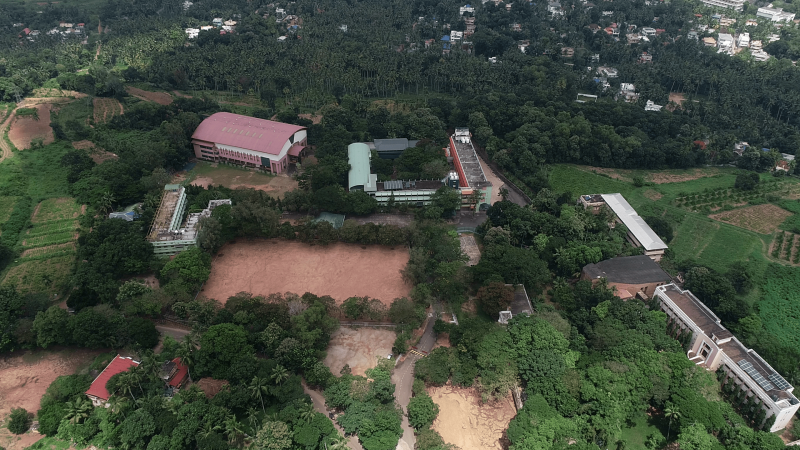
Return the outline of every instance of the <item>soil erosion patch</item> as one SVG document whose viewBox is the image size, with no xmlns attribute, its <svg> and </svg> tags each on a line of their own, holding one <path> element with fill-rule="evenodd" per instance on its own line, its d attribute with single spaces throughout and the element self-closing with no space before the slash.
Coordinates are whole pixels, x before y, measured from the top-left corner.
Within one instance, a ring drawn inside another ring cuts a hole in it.
<svg viewBox="0 0 800 450">
<path fill-rule="evenodd" d="M 508 397 L 497 402 L 486 404 L 481 403 L 479 394 L 473 389 L 464 389 L 450 386 L 428 388 L 429 394 L 440 409 L 439 415 L 433 424 L 432 428 L 441 434 L 445 442 L 455 445 L 464 450 L 504 449 L 501 441 L 510 421 L 516 414 L 516 410 L 513 404 L 510 393 Z"/>
<path fill-rule="evenodd" d="M 333 333 L 324 362 L 334 375 L 338 375 L 345 364 L 349 365 L 354 375 L 365 375 L 366 370 L 376 366 L 378 357 L 386 357 L 391 351 L 396 335 L 394 331 L 387 329 L 361 328 L 357 329 L 349 328 L 341 328 Z"/>
</svg>

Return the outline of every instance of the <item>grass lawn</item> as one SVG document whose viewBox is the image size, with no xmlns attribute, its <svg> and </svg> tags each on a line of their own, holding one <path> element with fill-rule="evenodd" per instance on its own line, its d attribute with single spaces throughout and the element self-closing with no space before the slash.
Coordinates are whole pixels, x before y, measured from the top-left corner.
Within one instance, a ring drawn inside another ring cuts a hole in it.
<svg viewBox="0 0 800 450">
<path fill-rule="evenodd" d="M 632 449 L 643 449 L 647 448 L 645 444 L 649 435 L 654 434 L 662 439 L 666 438 L 658 426 L 664 425 L 666 432 L 666 424 L 656 424 L 657 420 L 645 414 L 639 414 L 634 422 L 632 427 L 626 427 L 622 429 L 622 435 L 621 439 L 627 442 L 627 448 Z"/>
</svg>

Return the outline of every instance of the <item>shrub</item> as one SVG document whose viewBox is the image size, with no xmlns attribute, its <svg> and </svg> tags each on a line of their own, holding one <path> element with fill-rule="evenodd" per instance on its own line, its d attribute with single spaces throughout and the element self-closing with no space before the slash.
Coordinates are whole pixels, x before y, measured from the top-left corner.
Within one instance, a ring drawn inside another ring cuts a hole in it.
<svg viewBox="0 0 800 450">
<path fill-rule="evenodd" d="M 432 424 L 439 412 L 439 408 L 427 394 L 423 394 L 412 398 L 409 402 L 408 407 L 408 415 L 409 423 L 413 428 L 418 429 L 427 428 Z"/>
<path fill-rule="evenodd" d="M 11 411 L 8 422 L 7 427 L 9 431 L 15 434 L 21 434 L 25 433 L 28 429 L 30 425 L 30 418 L 28 412 L 23 408 L 15 408 Z"/>
</svg>

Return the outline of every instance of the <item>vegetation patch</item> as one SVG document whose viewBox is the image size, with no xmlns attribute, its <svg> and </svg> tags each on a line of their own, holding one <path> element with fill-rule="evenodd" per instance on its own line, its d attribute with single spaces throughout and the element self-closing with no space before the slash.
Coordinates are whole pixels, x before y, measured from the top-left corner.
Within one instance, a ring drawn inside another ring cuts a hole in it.
<svg viewBox="0 0 800 450">
<path fill-rule="evenodd" d="M 105 123 L 111 120 L 115 116 L 124 114 L 124 108 L 120 102 L 113 98 L 103 97 L 95 97 L 93 100 L 93 112 L 94 122 L 97 124 Z"/>
<path fill-rule="evenodd" d="M 778 225 L 786 220 L 792 213 L 778 206 L 771 204 L 761 204 L 737 209 L 716 214 L 710 215 L 712 219 L 727 223 L 762 234 L 770 234 L 778 229 Z"/>
<path fill-rule="evenodd" d="M 21 260 L 30 260 L 37 259 L 35 260 L 48 259 L 57 256 L 74 253 L 76 248 L 75 242 L 68 242 L 63 244 L 51 245 L 28 249 L 23 252 L 20 257 Z"/>
<path fill-rule="evenodd" d="M 74 260 L 74 256 L 65 255 L 43 260 L 36 260 L 26 261 L 9 269 L 3 281 L 4 284 L 11 284 L 16 285 L 18 292 L 22 293 L 39 292 L 52 292 L 57 291 L 68 282 L 70 273 Z"/>
<path fill-rule="evenodd" d="M 800 284 L 800 271 L 793 268 L 776 265 L 771 265 L 765 273 L 765 281 L 762 287 L 763 296 L 759 306 L 759 313 L 765 329 L 773 334 L 785 345 L 795 348 L 800 347 L 800 292 L 797 288 Z"/>
<path fill-rule="evenodd" d="M 0 199 L 0 224 L 4 223 L 9 220 L 14 207 L 19 198 L 18 196 L 2 196 Z"/>
<path fill-rule="evenodd" d="M 73 198 L 64 197 L 60 198 L 53 198 L 42 201 L 37 207 L 31 219 L 31 223 L 40 223 L 50 221 L 69 219 L 75 219 L 81 214 L 81 206 L 77 204 Z"/>
<path fill-rule="evenodd" d="M 58 233 L 46 234 L 25 239 L 22 244 L 24 248 L 31 248 L 65 243 L 73 240 L 77 237 L 74 232 L 60 232 Z"/>
</svg>

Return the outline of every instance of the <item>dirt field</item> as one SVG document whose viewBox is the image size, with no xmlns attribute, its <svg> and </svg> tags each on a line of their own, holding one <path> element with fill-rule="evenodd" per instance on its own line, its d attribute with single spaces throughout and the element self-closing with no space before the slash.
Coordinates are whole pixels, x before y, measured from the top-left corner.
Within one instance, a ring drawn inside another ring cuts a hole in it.
<svg viewBox="0 0 800 450">
<path fill-rule="evenodd" d="M 441 434 L 445 442 L 456 445 L 462 450 L 473 450 L 500 449 L 504 448 L 501 442 L 504 432 L 512 418 L 517 414 L 510 395 L 501 401 L 490 404 L 482 404 L 479 395 L 472 389 L 463 389 L 450 386 L 428 388 L 429 394 L 440 409 L 439 415 L 433 424 L 432 428 Z"/>
<path fill-rule="evenodd" d="M 607 168 L 588 166 L 576 166 L 581 170 L 606 175 L 614 179 L 627 182 L 632 182 L 635 175 L 640 174 L 644 177 L 645 181 L 651 182 L 656 184 L 675 183 L 689 181 L 701 178 L 718 175 L 721 171 L 716 168 L 709 168 L 686 170 L 665 170 L 653 172 L 636 172 L 631 170 Z"/>
<path fill-rule="evenodd" d="M 16 117 L 8 133 L 8 137 L 17 149 L 25 149 L 29 148 L 32 141 L 36 139 L 42 139 L 45 145 L 52 143 L 54 139 L 52 128 L 50 126 L 50 116 L 51 104 L 41 104 L 36 107 L 38 112 L 38 120 L 32 117 Z"/>
<path fill-rule="evenodd" d="M 15 435 L 9 432 L 5 426 L 0 429 L 0 446 L 7 450 L 22 450 L 27 448 L 44 438 L 44 435 L 32 432 L 30 432 L 20 435 Z"/>
<path fill-rule="evenodd" d="M 113 159 L 118 157 L 117 155 L 110 152 L 108 152 L 101 148 L 96 146 L 94 143 L 88 140 L 78 141 L 72 142 L 72 146 L 76 149 L 82 150 L 80 149 L 86 150 L 90 157 L 96 164 L 100 164 L 108 160 Z"/>
<path fill-rule="evenodd" d="M 385 358 L 391 351 L 396 335 L 392 329 L 377 329 L 364 327 L 359 329 L 341 328 L 334 333 L 327 349 L 327 355 L 323 363 L 330 368 L 333 375 L 338 375 L 345 364 L 349 364 L 354 375 L 365 375 L 366 370 L 376 366 L 377 357 Z"/>
<path fill-rule="evenodd" d="M 126 86 L 126 92 L 135 97 L 143 100 L 148 101 L 154 102 L 163 105 L 167 105 L 171 104 L 173 100 L 171 95 L 167 93 L 161 92 L 155 92 L 147 91 L 137 88 L 130 86 Z"/>
<path fill-rule="evenodd" d="M 658 200 L 664 196 L 660 193 L 654 190 L 650 189 L 649 189 L 643 193 L 644 196 L 654 201 Z"/>
<path fill-rule="evenodd" d="M 312 114 L 298 114 L 299 118 L 304 118 L 312 121 L 313 124 L 320 124 L 323 117 L 322 115 Z"/>
<path fill-rule="evenodd" d="M 462 252 L 466 254 L 469 258 L 467 265 L 472 266 L 477 265 L 480 260 L 481 254 L 478 246 L 474 236 L 470 234 L 462 234 L 459 238 Z"/>
<path fill-rule="evenodd" d="M 671 102 L 678 106 L 676 107 L 678 108 L 682 107 L 682 103 L 685 101 L 685 97 L 683 93 L 673 92 L 672 91 L 669 95 L 669 102 Z"/>
<path fill-rule="evenodd" d="M 124 107 L 120 102 L 112 98 L 101 98 L 97 97 L 93 99 L 93 107 L 94 105 L 93 114 L 95 123 L 105 123 L 111 120 L 115 116 L 124 114 Z"/>
<path fill-rule="evenodd" d="M 192 175 L 195 177 L 191 183 L 193 185 L 207 187 L 210 185 L 221 185 L 233 189 L 252 188 L 258 190 L 264 191 L 274 197 L 282 198 L 285 193 L 298 187 L 298 182 L 287 176 L 274 176 L 247 170 L 213 164 L 201 163 Z"/>
<path fill-rule="evenodd" d="M 309 292 L 319 295 L 328 295 L 341 302 L 352 296 L 367 296 L 379 299 L 388 305 L 396 298 L 409 295 L 411 286 L 403 281 L 400 271 L 410 258 L 407 249 L 375 246 L 362 247 L 358 245 L 336 243 L 325 247 L 274 239 L 276 240 L 246 241 L 229 244 L 222 248 L 212 264 L 211 276 L 203 289 L 204 296 L 224 302 L 231 296 L 243 291 L 251 292 L 255 295 L 267 295 L 272 293 L 293 292 L 299 294 Z"/>
<path fill-rule="evenodd" d="M 762 204 L 733 210 L 708 216 L 716 220 L 763 234 L 772 234 L 784 220 L 793 214 L 773 204 Z"/>
<path fill-rule="evenodd" d="M 0 417 L 5 418 L 12 408 L 22 407 L 31 412 L 38 410 L 40 400 L 46 389 L 58 376 L 72 374 L 78 371 L 82 366 L 91 362 L 93 358 L 103 352 L 98 350 L 76 349 L 66 349 L 58 351 L 37 350 L 33 352 L 27 351 L 20 355 L 3 357 L 0 361 Z"/>
</svg>

